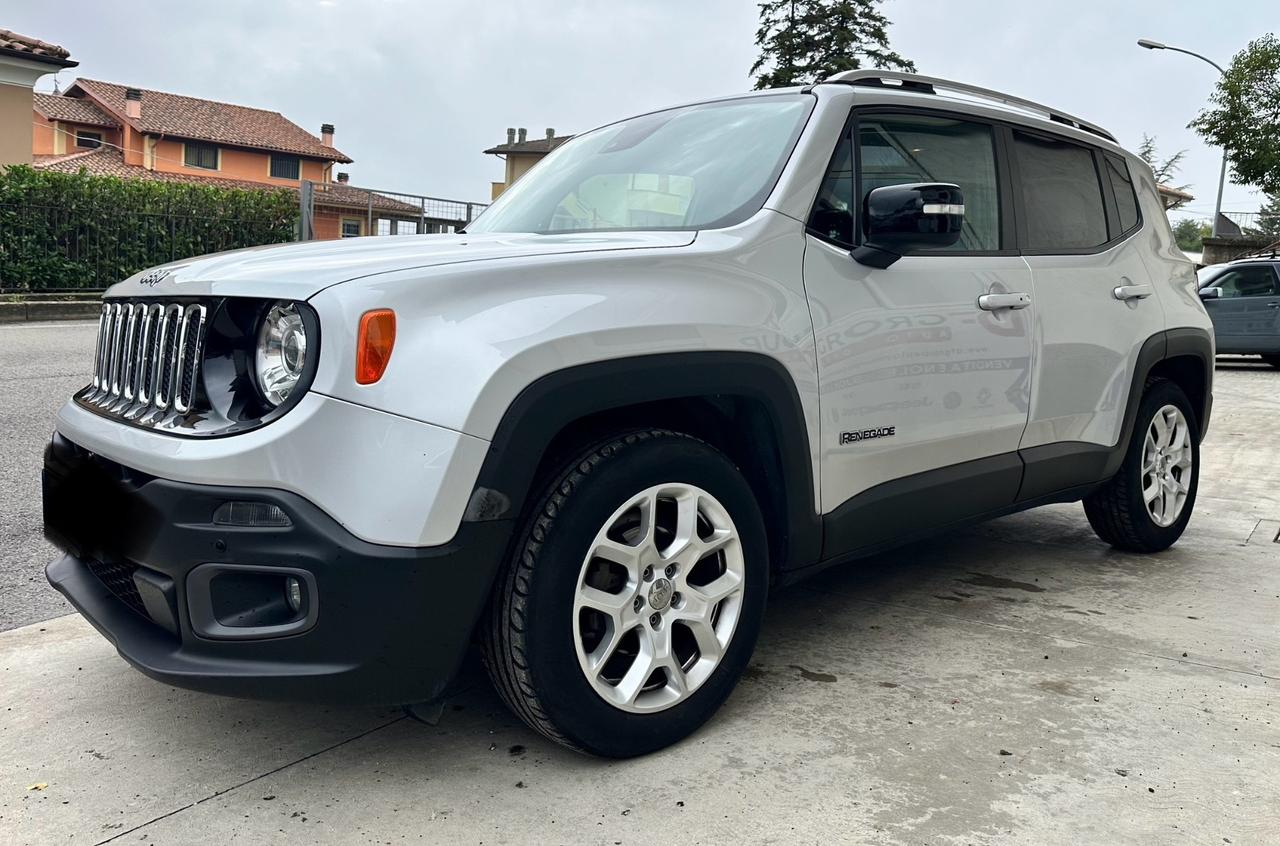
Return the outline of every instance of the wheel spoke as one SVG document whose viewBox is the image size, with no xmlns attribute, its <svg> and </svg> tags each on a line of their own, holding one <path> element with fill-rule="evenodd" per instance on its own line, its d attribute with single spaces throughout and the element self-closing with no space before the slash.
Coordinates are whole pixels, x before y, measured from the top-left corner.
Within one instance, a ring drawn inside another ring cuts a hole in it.
<svg viewBox="0 0 1280 846">
<path fill-rule="evenodd" d="M 696 641 L 701 659 L 718 662 L 723 655 L 723 648 L 713 627 L 708 619 L 704 619 L 696 621 L 691 621 L 686 624 Z"/>
<path fill-rule="evenodd" d="M 719 602 L 732 595 L 740 589 L 741 579 L 737 574 L 730 571 L 726 571 L 713 581 L 706 585 L 699 586 L 689 585 L 688 590 L 695 592 L 708 605 L 708 614 Z"/>
<path fill-rule="evenodd" d="M 621 624 L 624 610 L 630 607 L 632 601 L 626 593 L 613 594 L 588 585 L 584 585 L 580 587 L 578 595 L 580 607 L 589 608 L 604 614 Z"/>
<path fill-rule="evenodd" d="M 592 555 L 616 563 L 625 567 L 633 579 L 639 576 L 639 561 L 643 548 L 642 546 L 633 546 L 617 542 L 606 537 L 599 540 L 592 551 Z"/>
<path fill-rule="evenodd" d="M 612 657 L 623 639 L 624 633 L 611 620 L 607 634 L 592 652 L 587 656 L 594 671 L 598 673 Z"/>
<path fill-rule="evenodd" d="M 647 639 L 642 632 L 641 639 L 642 646 L 641 650 L 616 686 L 616 690 L 623 703 L 627 705 L 634 705 L 645 683 L 652 674 L 655 667 L 651 646 L 647 645 Z"/>
<path fill-rule="evenodd" d="M 1159 448 L 1167 445 L 1169 432 L 1163 411 L 1156 413 L 1152 421 L 1152 431 L 1154 442 Z"/>
<path fill-rule="evenodd" d="M 1144 488 L 1142 493 L 1144 501 L 1150 506 L 1159 495 L 1162 488 L 1159 478 L 1152 474 L 1151 483 Z"/>
</svg>

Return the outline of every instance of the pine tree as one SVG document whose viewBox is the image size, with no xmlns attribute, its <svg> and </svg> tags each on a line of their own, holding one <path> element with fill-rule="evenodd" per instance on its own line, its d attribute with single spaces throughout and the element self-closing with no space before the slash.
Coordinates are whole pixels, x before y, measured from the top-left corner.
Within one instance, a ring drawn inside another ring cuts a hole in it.
<svg viewBox="0 0 1280 846">
<path fill-rule="evenodd" d="M 751 68 L 757 90 L 812 83 L 839 72 L 861 68 L 865 62 L 871 67 L 915 72 L 915 64 L 893 51 L 889 45 L 887 31 L 890 21 L 876 8 L 883 0 L 767 0 L 759 4 L 761 22 L 755 39 L 762 53 Z"/>
<path fill-rule="evenodd" d="M 1259 224 L 1257 230 L 1260 235 L 1273 238 L 1280 238 L 1280 194 L 1268 194 L 1266 202 L 1260 208 Z"/>
</svg>

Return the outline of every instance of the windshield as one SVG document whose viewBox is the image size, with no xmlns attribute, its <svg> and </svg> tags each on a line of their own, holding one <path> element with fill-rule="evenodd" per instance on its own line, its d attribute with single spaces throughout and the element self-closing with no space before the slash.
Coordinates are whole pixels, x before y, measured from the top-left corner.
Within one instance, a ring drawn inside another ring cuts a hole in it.
<svg viewBox="0 0 1280 846">
<path fill-rule="evenodd" d="M 725 227 L 742 221 L 758 211 L 775 183 L 813 105 L 814 98 L 796 93 L 713 102 L 668 110 L 619 122 L 577 137 L 561 146 L 514 184 L 466 230 L 470 232 L 559 233 L 616 230 L 684 230 Z"/>
</svg>

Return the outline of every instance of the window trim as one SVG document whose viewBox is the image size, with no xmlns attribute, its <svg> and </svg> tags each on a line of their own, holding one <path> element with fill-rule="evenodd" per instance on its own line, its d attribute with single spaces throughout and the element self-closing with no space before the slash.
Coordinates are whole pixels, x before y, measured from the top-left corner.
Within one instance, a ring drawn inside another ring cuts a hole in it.
<svg viewBox="0 0 1280 846">
<path fill-rule="evenodd" d="M 1138 222 L 1132 229 L 1116 233 L 1118 214 L 1109 178 L 1104 177 L 1102 156 L 1114 155 L 1128 167 L 1129 163 L 1124 153 L 1106 149 L 1042 128 L 947 108 L 876 104 L 860 104 L 852 107 L 841 134 L 837 138 L 823 173 L 824 178 L 835 158 L 841 139 L 849 135 L 853 144 L 854 186 L 861 184 L 861 155 L 855 139 L 859 114 L 902 114 L 938 117 L 992 126 L 998 186 L 1001 240 L 1001 249 L 983 251 L 945 250 L 907 251 L 903 256 L 948 257 L 981 256 L 1047 256 L 1092 255 L 1107 252 L 1143 230 L 1146 223 L 1137 189 L 1137 178 L 1129 167 L 1138 211 Z M 1016 187 L 1022 183 L 1012 134 L 1016 131 L 1082 147 L 1091 153 L 1102 197 L 1108 241 L 1095 247 L 1034 250 L 1023 248 L 1027 241 L 1025 210 Z M 809 224 L 819 198 L 816 191 L 804 222 L 806 234 L 842 250 L 849 250 L 863 243 L 861 224 L 861 202 L 855 202 L 853 227 L 854 245 L 845 245 L 813 230 Z"/>
<path fill-rule="evenodd" d="M 199 171 L 221 171 L 222 157 L 222 148 L 214 143 L 210 142 L 192 141 L 183 141 L 183 167 Z M 200 165 L 195 165 L 188 162 L 187 153 L 188 149 L 191 145 L 209 147 L 215 151 L 215 167 L 211 168 L 207 168 Z"/>
<path fill-rule="evenodd" d="M 104 137 L 103 132 L 83 129 L 77 129 L 74 134 L 75 144 L 76 148 L 89 149 L 97 149 L 103 147 Z M 80 142 L 82 136 L 92 136 L 95 143 L 88 145 L 82 145 Z"/>
<path fill-rule="evenodd" d="M 364 218 L 345 216 L 340 216 L 339 221 L 339 238 L 360 237 L 364 235 Z M 357 227 L 357 235 L 345 235 L 343 228 L 347 222 L 354 222 Z"/>
<path fill-rule="evenodd" d="M 268 162 L 267 175 L 269 179 L 276 179 L 284 181 L 297 182 L 302 181 L 303 159 L 301 155 L 274 151 L 268 153 Z M 277 156 L 294 160 L 297 164 L 298 175 L 294 177 L 276 176 L 273 172 L 273 167 Z"/>
</svg>

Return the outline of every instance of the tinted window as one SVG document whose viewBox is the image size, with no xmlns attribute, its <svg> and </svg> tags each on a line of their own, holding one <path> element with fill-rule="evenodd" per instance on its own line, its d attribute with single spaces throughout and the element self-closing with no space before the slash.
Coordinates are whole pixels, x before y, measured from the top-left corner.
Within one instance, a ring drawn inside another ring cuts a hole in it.
<svg viewBox="0 0 1280 846">
<path fill-rule="evenodd" d="M 218 148 L 214 145 L 191 142 L 185 143 L 184 162 L 186 166 L 218 170 Z"/>
<path fill-rule="evenodd" d="M 925 182 L 951 183 L 959 186 L 964 197 L 965 219 L 959 242 L 948 250 L 987 251 L 1000 249 L 1000 211 L 992 129 L 987 125 L 937 117 L 910 115 L 865 115 L 859 117 L 858 132 L 860 164 L 859 205 L 874 188 L 892 185 Z"/>
<path fill-rule="evenodd" d="M 1026 228 L 1026 249 L 1048 251 L 1097 247 L 1108 240 L 1103 199 L 1092 152 L 1088 149 L 1066 141 L 1052 140 L 1015 131 L 1014 135 L 1023 211 Z"/>
<path fill-rule="evenodd" d="M 1137 226 L 1139 219 L 1139 212 L 1132 177 L 1126 162 L 1119 157 L 1107 153 L 1104 157 L 1108 177 L 1115 197 L 1119 219 L 1119 233 L 1128 232 Z"/>
<path fill-rule="evenodd" d="M 822 184 L 810 219 L 809 230 L 820 236 L 844 245 L 853 245 L 853 175 L 852 144 L 847 131 L 842 137 Z"/>
<path fill-rule="evenodd" d="M 1221 289 L 1223 298 L 1259 296 L 1271 296 L 1277 293 L 1275 275 L 1270 267 L 1259 265 L 1229 269 L 1213 280 L 1212 285 Z"/>
<path fill-rule="evenodd" d="M 270 159 L 270 177 L 295 180 L 300 178 L 300 157 L 272 153 Z"/>
</svg>

